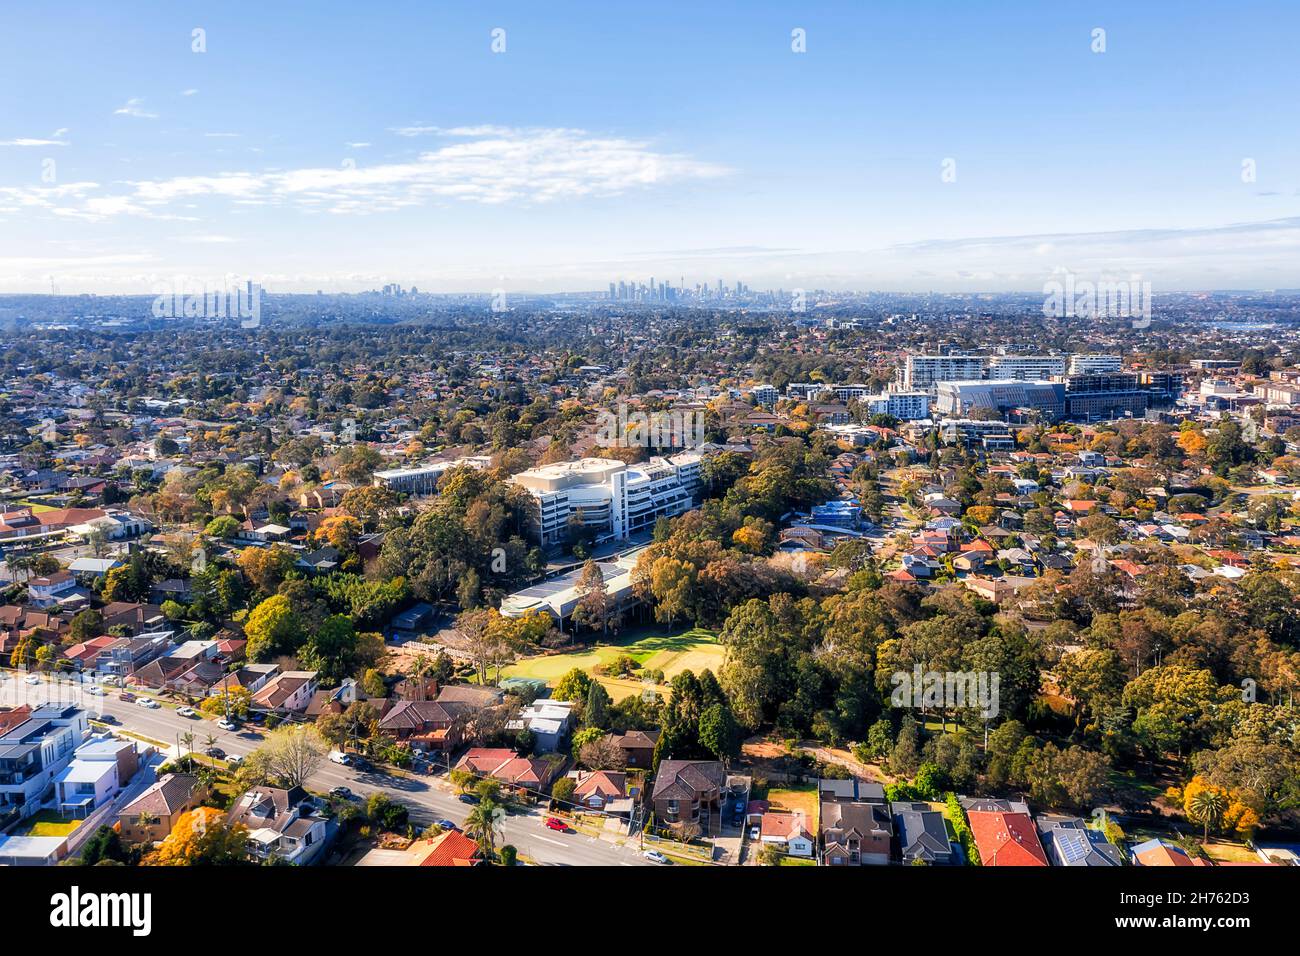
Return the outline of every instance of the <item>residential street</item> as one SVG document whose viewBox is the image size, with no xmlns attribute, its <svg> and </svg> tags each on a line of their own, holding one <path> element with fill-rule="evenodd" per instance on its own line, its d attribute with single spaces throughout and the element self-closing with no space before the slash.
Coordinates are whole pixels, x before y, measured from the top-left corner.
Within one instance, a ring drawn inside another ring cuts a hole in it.
<svg viewBox="0 0 1300 956">
<path fill-rule="evenodd" d="M 194 749 L 199 753 L 212 744 L 230 754 L 246 755 L 260 745 L 262 734 L 250 728 L 242 733 L 223 732 L 209 717 L 188 718 L 177 715 L 171 707 L 152 709 L 118 699 L 116 688 L 107 688 L 103 697 L 86 693 L 82 684 L 44 679 L 40 685 L 27 685 L 23 676 L 7 670 L 0 682 L 0 707 L 26 703 L 34 706 L 52 700 L 75 704 L 88 710 L 93 718 L 106 713 L 120 721 L 109 728 L 117 732 L 126 731 L 176 748 L 181 734 L 194 733 Z M 561 834 L 543 827 L 545 814 L 533 810 L 511 814 L 503 827 L 502 842 L 515 845 L 521 855 L 543 865 L 574 866 L 654 865 L 643 859 L 634 841 L 623 847 L 609 841 L 577 833 Z M 361 797 L 379 789 L 410 807 L 412 821 L 420 826 L 445 818 L 461 823 L 469 807 L 460 802 L 442 777 L 389 774 L 385 772 L 359 773 L 351 768 L 326 763 L 308 782 L 310 788 L 323 793 L 337 786 L 346 786 Z"/>
</svg>

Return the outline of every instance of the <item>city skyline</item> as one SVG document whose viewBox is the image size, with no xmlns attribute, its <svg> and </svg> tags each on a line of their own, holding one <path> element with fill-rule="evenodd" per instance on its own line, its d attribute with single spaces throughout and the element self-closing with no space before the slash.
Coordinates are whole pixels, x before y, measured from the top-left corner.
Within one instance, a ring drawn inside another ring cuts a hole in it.
<svg viewBox="0 0 1300 956">
<path fill-rule="evenodd" d="M 77 3 L 71 12 L 91 26 L 72 37 L 34 11 L 10 11 L 0 45 L 0 75 L 23 93 L 0 121 L 0 293 L 147 293 L 180 277 L 246 276 L 277 292 L 354 292 L 399 282 L 430 292 L 603 290 L 623 275 L 685 277 L 688 285 L 740 277 L 750 288 L 960 292 L 1036 291 L 1062 270 L 1095 279 L 1142 277 L 1156 292 L 1300 287 L 1300 134 L 1283 117 L 1294 99 L 1285 56 L 1300 15 L 1281 4 L 1255 3 L 1226 18 L 1206 2 L 1183 5 L 1179 20 L 1107 3 L 1045 11 L 1026 3 L 978 13 L 949 2 L 918 10 L 853 11 L 838 4 L 680 7 L 650 16 L 577 3 L 563 22 L 517 3 L 479 11 L 396 5 L 404 30 L 340 4 L 306 27 L 294 14 L 236 3 L 213 11 L 155 10 L 128 28 L 111 14 Z M 57 65 L 40 51 L 59 48 Z"/>
</svg>

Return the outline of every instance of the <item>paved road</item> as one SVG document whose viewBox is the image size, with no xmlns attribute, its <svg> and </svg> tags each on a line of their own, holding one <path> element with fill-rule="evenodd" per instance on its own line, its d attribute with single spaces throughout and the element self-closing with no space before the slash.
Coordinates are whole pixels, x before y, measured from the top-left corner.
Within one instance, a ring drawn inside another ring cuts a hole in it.
<svg viewBox="0 0 1300 956">
<path fill-rule="evenodd" d="M 109 687 L 104 697 L 86 693 L 82 684 L 44 679 L 40 685 L 27 685 L 22 677 L 6 670 L 0 678 L 0 707 L 30 702 L 34 706 L 52 698 L 85 707 L 93 717 L 106 713 L 118 719 L 113 730 L 125 730 L 176 747 L 179 736 L 187 732 L 194 733 L 193 747 L 201 753 L 208 745 L 208 736 L 215 738 L 215 745 L 229 754 L 247 755 L 262 742 L 262 734 L 250 730 L 240 733 L 223 732 L 211 718 L 183 718 L 170 708 L 149 709 L 116 699 L 117 690 Z M 503 825 L 503 842 L 513 844 L 521 854 L 545 865 L 591 866 L 650 865 L 633 845 L 623 846 L 577 833 L 563 834 L 544 828 L 544 814 L 532 809 L 511 814 Z M 382 772 L 360 773 L 350 768 L 327 763 L 307 782 L 311 789 L 323 792 L 342 785 L 363 796 L 381 790 L 410 807 L 412 821 L 421 826 L 443 818 L 462 823 L 469 807 L 459 801 L 447 783 L 441 777 L 415 777 Z"/>
</svg>

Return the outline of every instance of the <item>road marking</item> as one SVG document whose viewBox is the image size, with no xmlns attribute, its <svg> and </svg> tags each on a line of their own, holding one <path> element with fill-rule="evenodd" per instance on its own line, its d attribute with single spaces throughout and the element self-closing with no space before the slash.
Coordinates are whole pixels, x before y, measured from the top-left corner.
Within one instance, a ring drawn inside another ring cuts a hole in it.
<svg viewBox="0 0 1300 956">
<path fill-rule="evenodd" d="M 554 845 L 564 847 L 568 845 L 563 842 L 543 836 L 538 835 L 535 838 Z"/>
</svg>

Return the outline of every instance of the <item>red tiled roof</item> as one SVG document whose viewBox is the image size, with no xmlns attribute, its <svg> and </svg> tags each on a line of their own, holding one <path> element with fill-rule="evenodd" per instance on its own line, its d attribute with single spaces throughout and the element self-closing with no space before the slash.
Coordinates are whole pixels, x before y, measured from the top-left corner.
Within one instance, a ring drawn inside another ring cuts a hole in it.
<svg viewBox="0 0 1300 956">
<path fill-rule="evenodd" d="M 971 811 L 968 815 L 970 826 L 983 866 L 1049 866 L 1048 861 L 1032 820 L 1028 814 L 1016 812 Z"/>
</svg>

